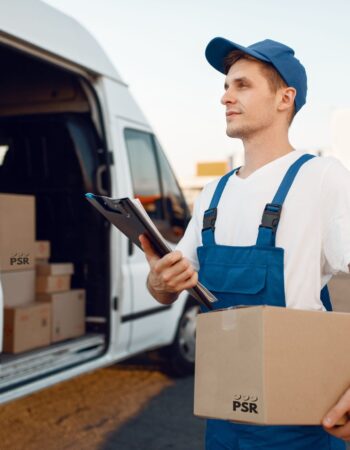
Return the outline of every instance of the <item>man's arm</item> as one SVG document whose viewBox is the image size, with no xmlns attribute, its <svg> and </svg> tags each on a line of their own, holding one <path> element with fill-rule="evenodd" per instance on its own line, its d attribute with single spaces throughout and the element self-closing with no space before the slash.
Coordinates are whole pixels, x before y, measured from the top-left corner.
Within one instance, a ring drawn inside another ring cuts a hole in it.
<svg viewBox="0 0 350 450">
<path fill-rule="evenodd" d="M 161 258 L 156 254 L 146 236 L 142 235 L 138 236 L 150 267 L 150 271 L 147 280 L 147 287 L 152 296 L 160 303 L 167 305 L 173 303 L 177 299 L 179 294 L 184 290 L 194 287 L 197 283 L 198 277 L 197 273 L 187 259 L 183 257 L 180 251 L 173 251 Z"/>
</svg>

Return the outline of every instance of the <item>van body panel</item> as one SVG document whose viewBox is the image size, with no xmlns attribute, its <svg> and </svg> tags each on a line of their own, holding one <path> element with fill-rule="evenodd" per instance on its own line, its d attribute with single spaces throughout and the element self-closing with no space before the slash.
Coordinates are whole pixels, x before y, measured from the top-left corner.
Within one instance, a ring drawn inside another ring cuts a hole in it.
<svg viewBox="0 0 350 450">
<path fill-rule="evenodd" d="M 89 70 L 96 74 L 100 74 L 114 79 L 114 80 L 122 82 L 121 77 L 108 58 L 101 47 L 89 32 L 74 19 L 41 1 L 35 0 L 27 0 L 24 2 L 20 0 L 2 0 L 0 9 L 1 17 L 0 34 L 25 42 L 33 46 L 41 49 L 51 54 L 63 58 Z M 27 20 L 31 17 L 35 18 L 35 26 L 33 26 L 33 20 Z"/>
<path fill-rule="evenodd" d="M 118 83 L 111 79 L 104 77 L 101 81 L 104 91 L 105 99 L 110 116 L 116 116 L 122 119 L 128 120 L 134 124 L 146 127 L 150 130 L 152 130 L 143 112 L 130 92 L 129 88 L 125 85 Z"/>
</svg>

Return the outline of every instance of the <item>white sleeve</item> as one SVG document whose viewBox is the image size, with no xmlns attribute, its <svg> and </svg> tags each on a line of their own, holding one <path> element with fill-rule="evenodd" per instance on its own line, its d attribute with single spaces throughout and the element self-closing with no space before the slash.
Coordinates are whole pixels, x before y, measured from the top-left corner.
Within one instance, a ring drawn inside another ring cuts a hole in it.
<svg viewBox="0 0 350 450">
<path fill-rule="evenodd" d="M 184 235 L 177 245 L 175 249 L 181 251 L 184 257 L 186 257 L 197 271 L 199 270 L 199 264 L 197 254 L 197 247 L 202 245 L 201 232 L 202 227 L 201 206 L 200 208 L 202 194 L 200 194 L 196 199 L 194 204 L 192 217 L 187 227 Z"/>
<path fill-rule="evenodd" d="M 322 190 L 322 217 L 323 251 L 327 262 L 331 270 L 334 274 L 340 271 L 349 273 L 350 255 L 350 171 L 346 169 L 339 160 L 332 158 L 332 162 L 329 166 L 325 174 Z"/>
</svg>

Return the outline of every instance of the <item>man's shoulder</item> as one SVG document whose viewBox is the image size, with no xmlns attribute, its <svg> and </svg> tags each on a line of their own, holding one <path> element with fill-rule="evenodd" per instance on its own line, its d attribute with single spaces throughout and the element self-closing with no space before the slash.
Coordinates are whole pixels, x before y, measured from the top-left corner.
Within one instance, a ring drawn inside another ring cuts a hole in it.
<svg viewBox="0 0 350 450">
<path fill-rule="evenodd" d="M 308 163 L 313 164 L 318 166 L 327 168 L 332 165 L 343 165 L 343 164 L 339 159 L 334 156 L 330 155 L 323 155 L 325 156 L 320 156 L 313 158 Z"/>
<path fill-rule="evenodd" d="M 308 170 L 305 170 L 305 177 L 301 177 L 306 187 L 316 188 L 316 186 L 320 186 L 323 195 L 332 196 L 335 198 L 339 196 L 340 191 L 349 192 L 350 184 L 350 172 L 340 159 L 330 155 L 328 156 L 323 156 L 314 158 L 308 162 L 310 162 Z"/>
<path fill-rule="evenodd" d="M 210 203 L 215 191 L 217 186 L 219 182 L 222 177 L 218 177 L 206 183 L 202 188 L 195 202 L 196 206 L 195 211 L 199 212 L 197 213 L 203 214 L 206 209 L 209 208 Z"/>
<path fill-rule="evenodd" d="M 208 196 L 212 196 L 214 193 L 217 186 L 219 182 L 222 177 L 218 177 L 213 180 L 210 181 L 205 184 L 204 185 L 201 192 L 201 195 L 206 197 Z"/>
<path fill-rule="evenodd" d="M 205 198 L 212 197 L 218 184 L 222 177 L 221 175 L 220 177 L 218 177 L 205 183 L 202 188 L 199 195 L 200 197 Z"/>
<path fill-rule="evenodd" d="M 344 172 L 344 173 L 348 172 L 350 177 L 350 173 L 341 161 L 337 158 L 328 154 L 327 156 L 321 156 L 313 158 L 306 164 L 306 167 L 310 169 L 308 175 L 313 174 L 316 176 L 321 176 L 333 173 L 336 174 L 340 172 Z"/>
</svg>

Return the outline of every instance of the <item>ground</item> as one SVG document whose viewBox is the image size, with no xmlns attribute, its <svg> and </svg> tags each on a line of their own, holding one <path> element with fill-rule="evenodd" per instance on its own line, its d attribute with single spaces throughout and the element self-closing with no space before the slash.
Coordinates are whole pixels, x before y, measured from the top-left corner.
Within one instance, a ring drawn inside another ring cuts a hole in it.
<svg viewBox="0 0 350 450">
<path fill-rule="evenodd" d="M 173 379 L 164 373 L 157 364 L 144 357 L 139 357 L 125 363 L 99 370 L 76 378 L 7 404 L 0 407 L 0 441 L 2 450 L 131 450 L 194 450 L 203 448 L 204 420 L 193 417 L 193 377 L 182 379 Z"/>
</svg>

